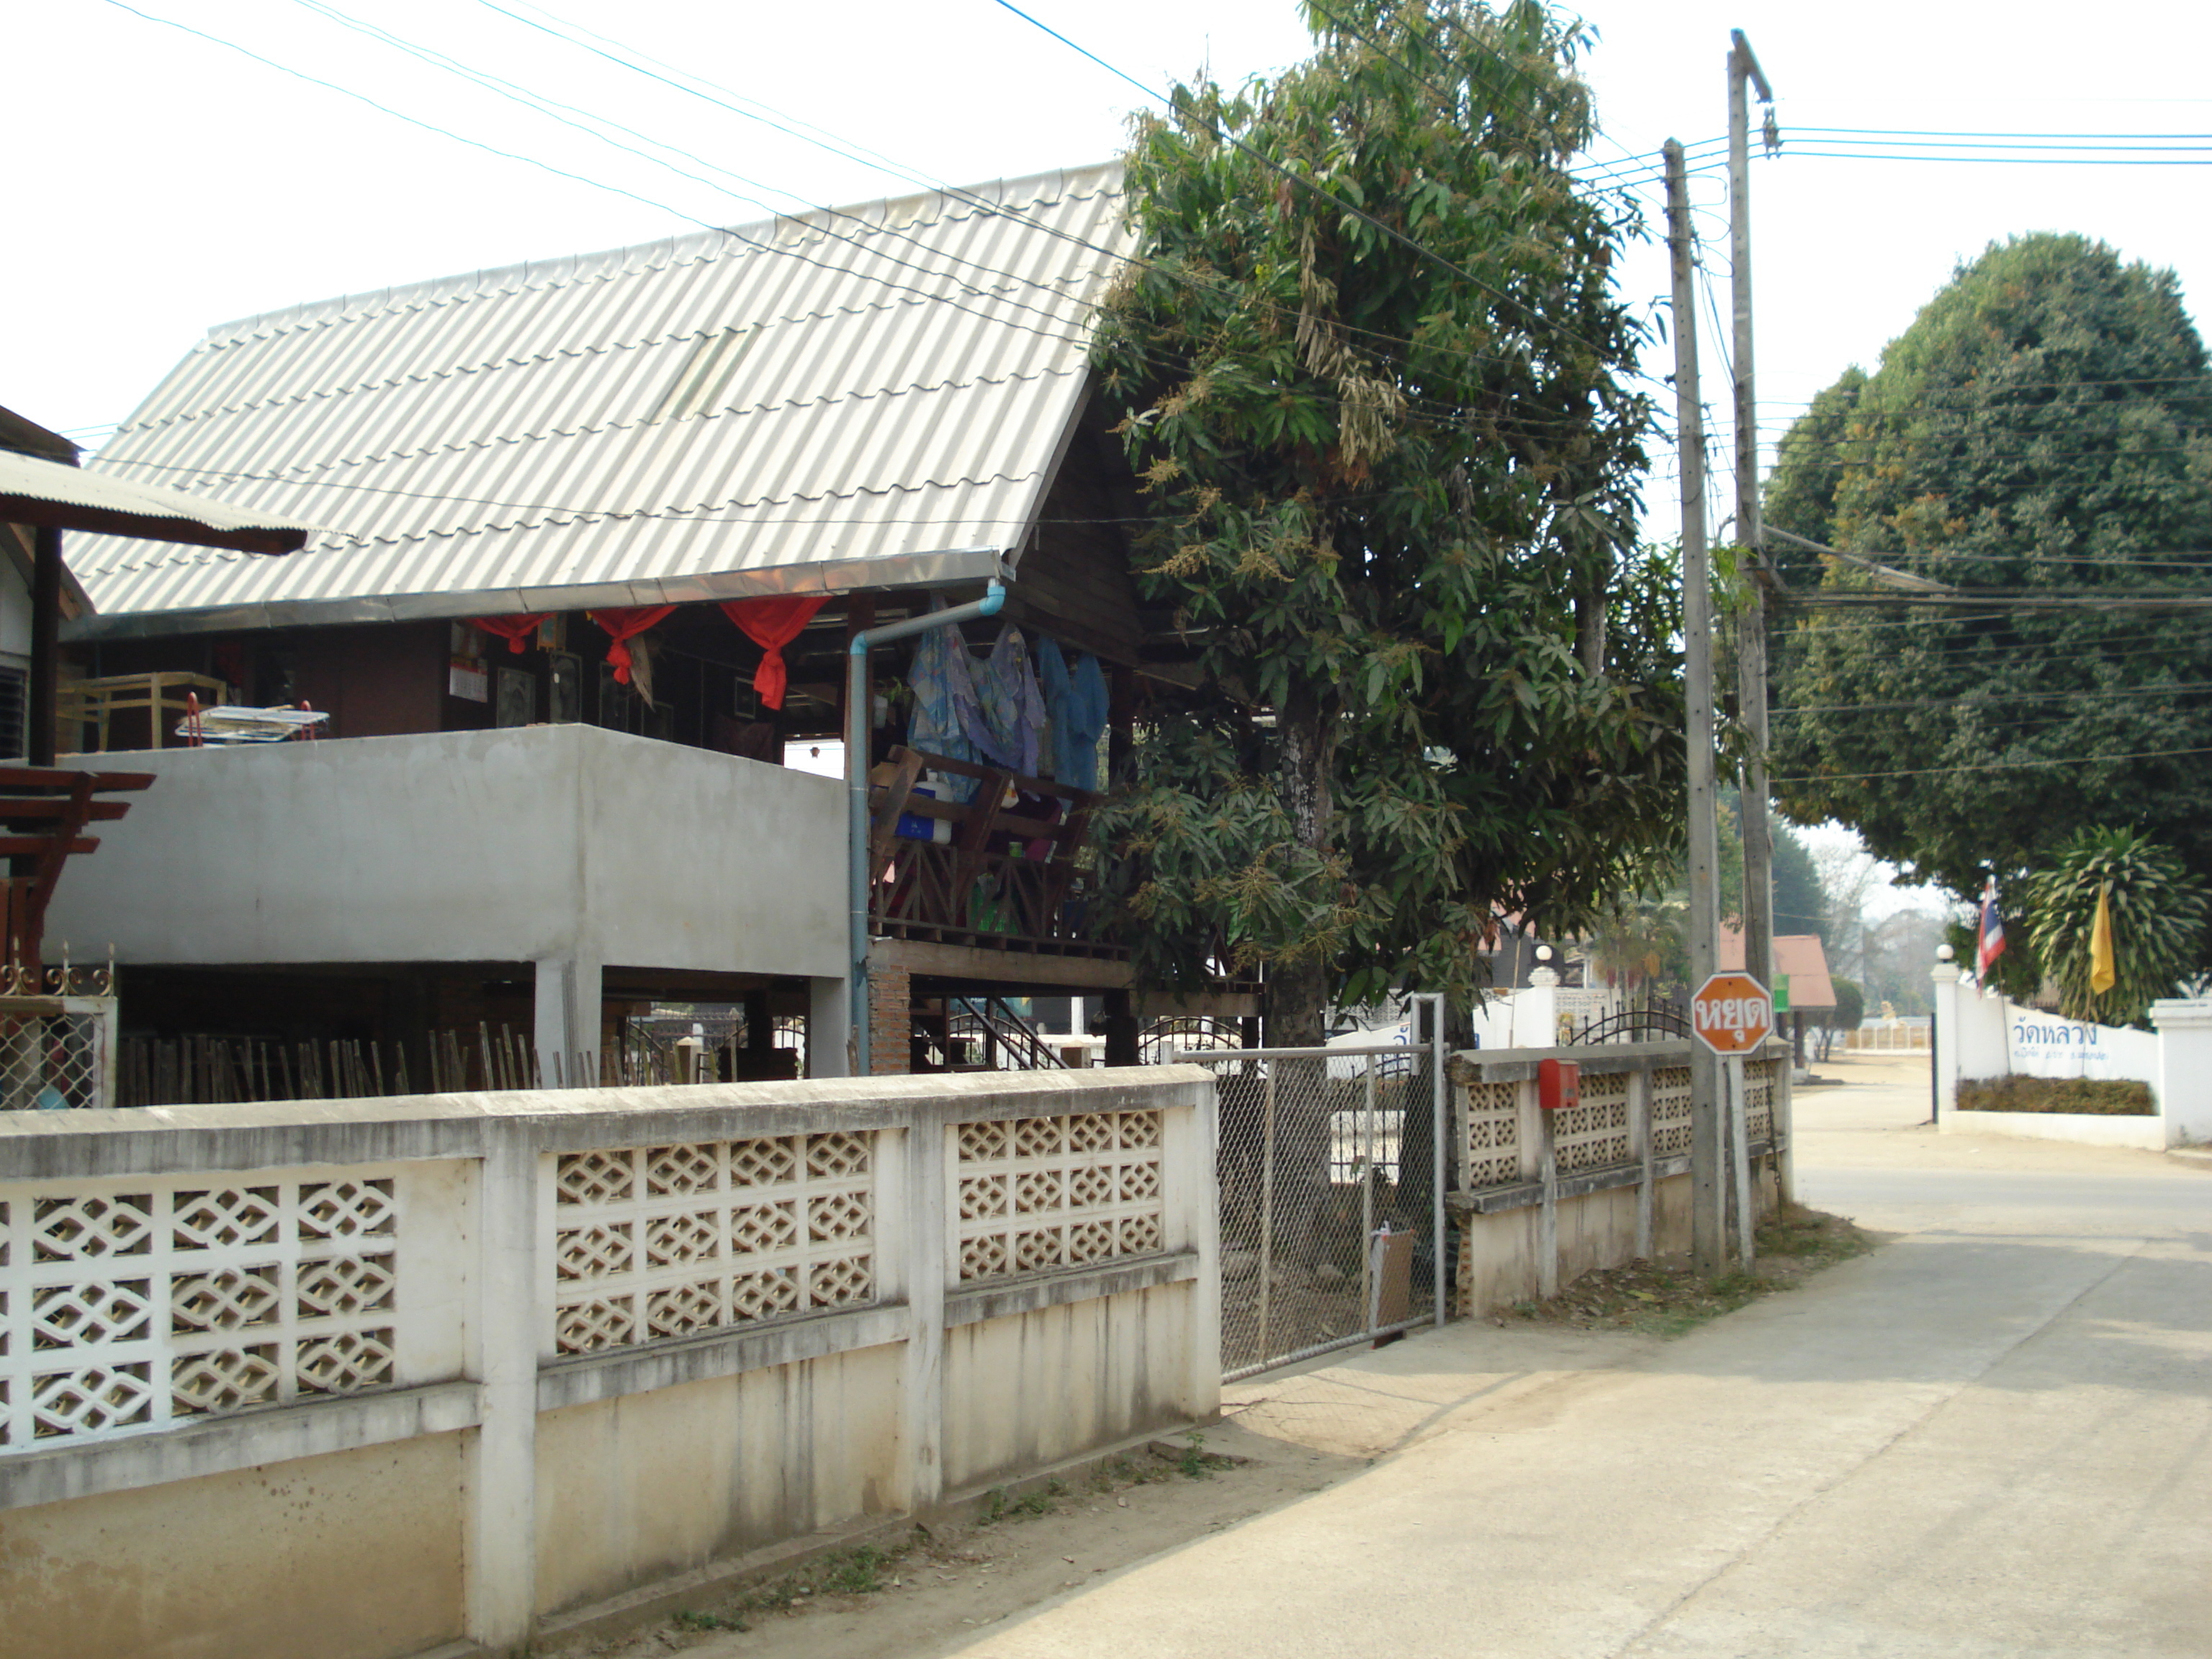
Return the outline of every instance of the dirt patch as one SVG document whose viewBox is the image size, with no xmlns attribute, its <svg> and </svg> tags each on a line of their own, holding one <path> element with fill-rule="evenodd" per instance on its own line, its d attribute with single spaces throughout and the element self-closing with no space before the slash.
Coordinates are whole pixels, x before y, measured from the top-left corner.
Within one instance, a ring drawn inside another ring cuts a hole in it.
<svg viewBox="0 0 2212 1659">
<path fill-rule="evenodd" d="M 745 1655 L 746 1659 L 912 1659 L 959 1645 L 1000 1620 L 1025 1613 L 1145 1560 L 1317 1491 L 1365 1466 L 1366 1460 L 1329 1456 L 1227 1428 L 1212 1428 L 1110 1461 L 1085 1479 L 988 1495 L 970 1521 L 933 1528 L 916 1526 L 888 1542 L 833 1553 L 781 1575 L 718 1589 L 649 1628 L 613 1642 L 568 1641 L 546 1650 L 576 1659 L 643 1659 L 673 1651 L 708 1659 Z"/>
<path fill-rule="evenodd" d="M 1668 1338 L 1678 1336 L 1766 1294 L 1793 1288 L 1811 1274 L 1875 1248 L 1881 1237 L 1843 1218 L 1792 1205 L 1765 1220 L 1756 1231 L 1753 1272 L 1730 1271 L 1710 1280 L 1696 1274 L 1684 1257 L 1643 1260 L 1584 1273 L 1549 1300 L 1517 1302 L 1492 1312 L 1492 1323 L 1508 1326 L 1521 1322 L 1595 1329 L 1623 1329 Z"/>
</svg>

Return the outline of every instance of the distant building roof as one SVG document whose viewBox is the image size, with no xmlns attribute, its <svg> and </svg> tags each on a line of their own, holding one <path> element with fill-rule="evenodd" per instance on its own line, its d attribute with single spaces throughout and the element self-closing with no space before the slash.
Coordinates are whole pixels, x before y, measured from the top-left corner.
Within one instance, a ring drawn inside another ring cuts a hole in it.
<svg viewBox="0 0 2212 1659">
<path fill-rule="evenodd" d="M 1827 1009 L 1838 1006 L 1821 940 L 1817 935 L 1777 935 L 1772 941 L 1777 974 L 1789 981 L 1789 1008 L 1793 1009 Z M 1741 930 L 1723 925 L 1718 939 L 1718 964 L 1722 971 L 1741 971 L 1744 965 L 1744 944 Z"/>
<path fill-rule="evenodd" d="M 1105 165 L 526 265 L 298 307 L 212 330 L 101 450 L 92 468 L 109 477 L 222 492 L 227 501 L 343 526 L 279 562 L 125 541 L 80 541 L 71 556 L 103 614 L 71 629 L 73 636 L 507 612 L 981 579 L 1020 554 L 1082 402 L 1091 308 L 1127 248 L 1119 165 Z"/>
</svg>

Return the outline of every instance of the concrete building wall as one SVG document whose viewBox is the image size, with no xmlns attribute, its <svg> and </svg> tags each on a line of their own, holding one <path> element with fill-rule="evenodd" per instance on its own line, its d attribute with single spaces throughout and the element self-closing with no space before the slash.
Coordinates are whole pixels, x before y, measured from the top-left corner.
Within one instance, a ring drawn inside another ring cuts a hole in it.
<svg viewBox="0 0 2212 1659">
<path fill-rule="evenodd" d="M 125 964 L 557 960 L 829 977 L 844 973 L 843 799 L 834 780 L 580 725 L 100 756 L 100 768 L 158 774 L 124 820 L 101 828 L 101 847 L 59 886 L 47 934 L 87 957 L 112 941 Z"/>
</svg>

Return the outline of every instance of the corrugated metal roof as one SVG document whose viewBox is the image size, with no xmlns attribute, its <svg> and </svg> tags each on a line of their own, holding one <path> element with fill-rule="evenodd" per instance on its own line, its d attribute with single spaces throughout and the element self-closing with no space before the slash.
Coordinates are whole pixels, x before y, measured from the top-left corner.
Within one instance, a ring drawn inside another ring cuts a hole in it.
<svg viewBox="0 0 2212 1659">
<path fill-rule="evenodd" d="M 1822 943 L 1817 935 L 1774 935 L 1771 941 L 1775 973 L 1787 981 L 1790 1008 L 1806 1010 L 1833 1008 L 1837 1000 Z M 1745 948 L 1741 930 L 1723 924 L 1718 937 L 1717 964 L 1723 970 L 1742 971 L 1745 960 Z"/>
<path fill-rule="evenodd" d="M 63 528 L 92 525 L 118 532 L 73 543 L 71 549 L 117 542 L 125 536 L 186 535 L 203 544 L 196 554 L 216 544 L 242 550 L 228 556 L 243 561 L 248 551 L 272 555 L 296 544 L 317 527 L 276 513 L 242 510 L 184 490 L 139 483 L 83 471 L 76 465 L 0 448 L 0 522 L 46 524 Z"/>
<path fill-rule="evenodd" d="M 344 526 L 280 562 L 176 546 L 84 538 L 71 557 L 103 614 L 71 629 L 74 636 L 303 622 L 463 615 L 981 577 L 1020 548 L 1082 394 L 1091 305 L 1127 247 L 1119 166 L 1112 164 L 528 265 L 303 307 L 212 330 L 103 449 L 94 465 L 110 476 L 222 490 L 228 502 Z"/>
</svg>

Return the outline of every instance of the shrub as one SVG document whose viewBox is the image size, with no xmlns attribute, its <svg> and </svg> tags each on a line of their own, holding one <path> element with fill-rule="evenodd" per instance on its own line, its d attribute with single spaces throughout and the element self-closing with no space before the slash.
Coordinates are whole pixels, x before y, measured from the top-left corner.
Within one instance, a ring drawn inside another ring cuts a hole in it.
<svg viewBox="0 0 2212 1659">
<path fill-rule="evenodd" d="M 1987 1079 L 1961 1080 L 1957 1086 L 1957 1109 L 1961 1110 L 2077 1114 L 2103 1115 L 2154 1115 L 2155 1109 L 2150 1086 L 2143 1081 L 2077 1079 L 2051 1079 L 2018 1075 Z"/>
</svg>

